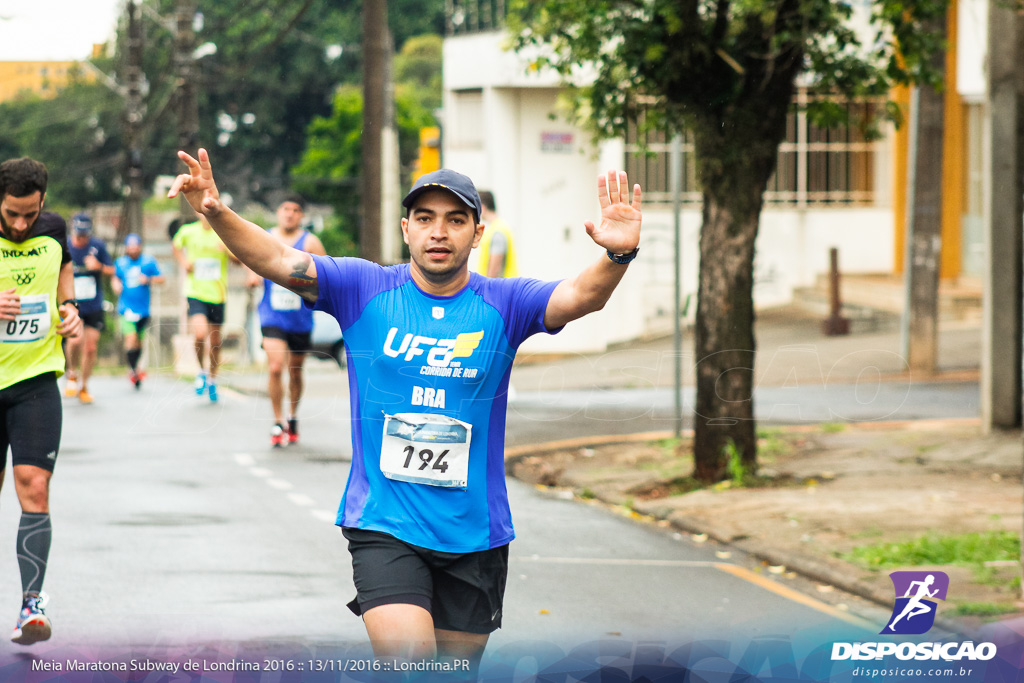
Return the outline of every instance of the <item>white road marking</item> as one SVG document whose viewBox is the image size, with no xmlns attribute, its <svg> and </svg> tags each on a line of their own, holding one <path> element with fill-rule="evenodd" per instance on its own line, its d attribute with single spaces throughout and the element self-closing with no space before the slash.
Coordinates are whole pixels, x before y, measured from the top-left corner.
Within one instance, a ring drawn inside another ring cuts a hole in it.
<svg viewBox="0 0 1024 683">
<path fill-rule="evenodd" d="M 298 493 L 289 493 L 288 498 L 295 504 L 299 506 L 306 507 L 314 505 L 315 501 L 308 496 Z"/>
<path fill-rule="evenodd" d="M 234 455 L 235 462 L 243 467 L 250 467 L 255 464 L 255 459 L 252 455 L 245 453 L 238 453 Z"/>
<path fill-rule="evenodd" d="M 254 467 L 249 470 L 252 475 L 257 477 L 264 478 L 270 477 L 273 474 L 271 470 L 264 468 L 258 467 Z"/>
<path fill-rule="evenodd" d="M 336 521 L 337 517 L 336 513 L 327 511 L 319 510 L 312 510 L 310 512 L 313 517 L 321 521 L 326 522 L 333 523 Z"/>
<path fill-rule="evenodd" d="M 267 484 L 273 488 L 284 491 L 294 488 L 292 484 L 285 480 L 273 478 L 268 478 L 266 481 Z"/>
</svg>

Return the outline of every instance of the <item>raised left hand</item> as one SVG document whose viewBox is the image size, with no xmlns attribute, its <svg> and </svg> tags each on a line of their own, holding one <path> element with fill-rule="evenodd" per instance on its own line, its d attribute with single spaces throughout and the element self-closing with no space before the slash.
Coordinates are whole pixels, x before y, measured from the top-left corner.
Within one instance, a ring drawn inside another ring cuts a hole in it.
<svg viewBox="0 0 1024 683">
<path fill-rule="evenodd" d="M 586 230 L 595 243 L 614 253 L 628 253 L 639 245 L 641 222 L 641 206 L 642 192 L 639 184 L 634 185 L 630 196 L 627 174 L 623 171 L 610 171 L 605 175 L 598 176 L 598 196 L 601 208 L 601 224 L 596 226 L 590 221 L 585 222 Z"/>
</svg>

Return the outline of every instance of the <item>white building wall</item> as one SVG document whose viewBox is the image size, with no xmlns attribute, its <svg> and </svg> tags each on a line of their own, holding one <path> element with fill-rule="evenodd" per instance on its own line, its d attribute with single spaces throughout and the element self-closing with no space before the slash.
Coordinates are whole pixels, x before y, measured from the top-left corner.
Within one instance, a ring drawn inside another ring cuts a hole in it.
<svg viewBox="0 0 1024 683">
<path fill-rule="evenodd" d="M 959 0 L 958 9 L 958 34 L 957 89 L 964 98 L 971 101 L 980 101 L 985 97 L 987 89 L 986 82 L 985 61 L 988 47 L 987 42 L 988 0 Z"/>
<path fill-rule="evenodd" d="M 604 255 L 583 229 L 584 220 L 598 221 L 600 212 L 596 196 L 596 176 L 604 170 L 622 167 L 625 151 L 621 140 L 592 144 L 587 134 L 560 116 L 558 80 L 529 70 L 527 61 L 500 49 L 501 34 L 485 33 L 446 39 L 444 52 L 445 126 L 460 126 L 459 92 L 482 91 L 483 136 L 478 144 L 463 144 L 456 130 L 443 133 L 443 165 L 470 175 L 479 188 L 494 191 L 499 213 L 515 231 L 521 275 L 543 279 L 569 278 Z M 829 247 L 838 247 L 842 272 L 890 272 L 893 261 L 893 219 L 890 209 L 770 209 L 763 211 L 755 265 L 755 303 L 759 308 L 791 302 L 794 288 L 812 285 L 829 267 Z M 605 350 L 609 345 L 670 330 L 673 305 L 673 222 L 670 210 L 645 206 L 640 254 L 604 310 L 572 323 L 558 336 L 536 335 L 522 349 L 537 352 L 577 352 Z M 682 296 L 690 295 L 689 319 L 695 314 L 698 269 L 700 210 L 689 209 L 682 216 Z"/>
</svg>

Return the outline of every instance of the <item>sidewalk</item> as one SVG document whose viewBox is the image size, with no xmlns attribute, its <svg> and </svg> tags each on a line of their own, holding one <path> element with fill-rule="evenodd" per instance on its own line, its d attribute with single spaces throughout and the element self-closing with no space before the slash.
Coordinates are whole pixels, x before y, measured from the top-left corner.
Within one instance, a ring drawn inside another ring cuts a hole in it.
<svg viewBox="0 0 1024 683">
<path fill-rule="evenodd" d="M 791 572 L 814 580 L 823 596 L 836 587 L 885 606 L 894 603 L 889 573 L 898 567 L 870 570 L 843 557 L 856 547 L 907 541 L 931 534 L 941 536 L 1006 530 L 1019 535 L 1024 502 L 1021 483 L 1023 446 L 1020 431 L 983 434 L 979 419 L 841 422 L 760 428 L 760 481 L 749 487 L 722 486 L 685 493 L 692 464 L 685 437 L 679 454 L 668 440 L 671 432 L 585 439 L 508 450 L 507 470 L 519 479 L 572 492 L 576 497 L 611 505 L 624 514 L 691 535 L 697 542 L 715 542 L 742 550 L 763 561 L 765 570 L 789 577 Z M 762 313 L 758 318 L 756 386 L 810 387 L 820 383 L 853 383 L 869 379 L 937 383 L 941 397 L 943 382 L 977 382 L 980 356 L 980 330 L 976 322 L 946 323 L 940 330 L 940 370 L 930 378 L 912 378 L 903 361 L 898 331 L 829 338 L 821 334 L 818 320 L 793 308 Z M 932 566 L 950 575 L 950 595 L 940 615 L 953 615 L 955 610 L 1005 612 L 998 617 L 958 616 L 947 627 L 971 631 L 993 617 L 1005 621 L 1024 611 L 1020 595 L 1018 558 L 997 558 L 980 572 L 965 566 Z M 637 381 L 656 387 L 670 386 L 672 363 L 651 363 L 671 352 L 671 340 L 659 340 L 595 357 L 566 359 L 559 367 L 561 381 L 573 388 L 624 388 Z M 552 377 L 549 362 L 519 368 L 512 376 L 518 390 L 538 388 Z M 684 358 L 684 385 L 693 387 L 692 364 Z M 692 341 L 686 340 L 683 350 L 692 355 Z"/>
<path fill-rule="evenodd" d="M 896 543 L 934 534 L 941 536 L 1003 530 L 1019 533 L 1022 509 L 1020 432 L 982 435 L 975 419 L 838 426 L 768 429 L 761 441 L 761 481 L 743 488 L 726 485 L 683 493 L 692 464 L 691 457 L 677 455 L 671 443 L 654 435 L 550 444 L 542 449 L 524 447 L 507 453 L 507 470 L 523 481 L 567 490 L 580 499 L 600 501 L 629 516 L 691 535 L 698 542 L 710 541 L 738 548 L 763 561 L 766 571 L 781 574 L 793 572 L 816 581 L 822 595 L 835 587 L 884 605 L 892 605 L 894 595 L 888 574 L 898 567 L 870 570 L 841 557 L 857 546 Z M 1009 585 L 1020 569 L 1015 557 L 987 569 L 989 576 L 981 576 L 966 566 L 935 566 L 951 576 L 948 606 L 997 605 L 1011 613 L 1022 609 L 1020 590 Z M 962 618 L 962 629 L 980 625 L 978 618 Z"/>
</svg>

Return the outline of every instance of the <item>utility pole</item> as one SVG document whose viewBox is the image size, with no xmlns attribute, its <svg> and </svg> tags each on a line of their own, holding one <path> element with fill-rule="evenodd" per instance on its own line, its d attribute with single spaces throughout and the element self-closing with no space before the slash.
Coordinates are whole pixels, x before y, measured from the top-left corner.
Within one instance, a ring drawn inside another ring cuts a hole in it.
<svg viewBox="0 0 1024 683">
<path fill-rule="evenodd" d="M 944 96 L 932 86 L 918 86 L 914 99 L 916 110 L 910 113 L 916 123 L 916 143 L 909 163 L 913 165 L 913 197 L 907 229 L 908 269 L 905 273 L 909 302 L 907 329 L 907 359 L 912 372 L 930 375 L 936 372 L 938 365 L 938 295 L 941 240 L 944 107 Z M 932 55 L 932 67 L 941 77 L 945 72 L 945 50 Z M 946 36 L 946 17 L 943 13 L 927 30 L 938 35 Z"/>
<path fill-rule="evenodd" d="M 387 92 L 386 86 L 389 52 L 387 9 L 386 0 L 364 0 L 363 7 L 362 43 L 364 60 L 363 89 L 362 174 L 360 248 L 360 255 L 367 260 L 379 263 L 383 261 L 381 238 L 383 182 L 382 175 L 383 130 L 386 111 L 385 100 Z"/>
<path fill-rule="evenodd" d="M 128 35 L 127 56 L 124 79 L 126 84 L 125 134 L 127 151 L 127 184 L 117 238 L 117 245 L 123 244 L 125 236 L 131 232 L 142 233 L 143 219 L 142 205 L 143 195 L 143 180 L 141 138 L 141 126 L 144 114 L 142 98 L 142 63 L 143 41 L 142 27 L 135 0 L 131 0 L 127 3 Z"/>
<path fill-rule="evenodd" d="M 395 51 L 392 33 L 386 30 L 387 46 L 386 53 L 384 119 L 381 134 L 381 195 L 380 200 L 381 224 L 381 263 L 388 264 L 398 263 L 401 259 L 402 241 L 398 227 L 401 219 L 401 185 L 400 180 L 401 170 L 394 83 L 393 56 Z"/>
<path fill-rule="evenodd" d="M 982 425 L 985 430 L 1020 428 L 1022 416 L 1022 298 L 1024 206 L 1024 88 L 1024 18 L 1008 2 L 990 0 L 988 28 L 988 124 L 985 144 L 988 154 L 986 209 L 988 238 L 986 242 L 988 270 L 983 303 L 981 390 Z"/>
<path fill-rule="evenodd" d="M 197 151 L 199 126 L 197 92 L 195 74 L 195 60 L 193 54 L 195 47 L 194 23 L 196 11 L 196 0 L 177 0 L 176 9 L 176 26 L 174 46 L 174 63 L 177 80 L 178 145 L 180 149 L 194 155 Z M 181 194 L 180 215 L 183 223 L 194 222 L 195 213 Z"/>
</svg>

